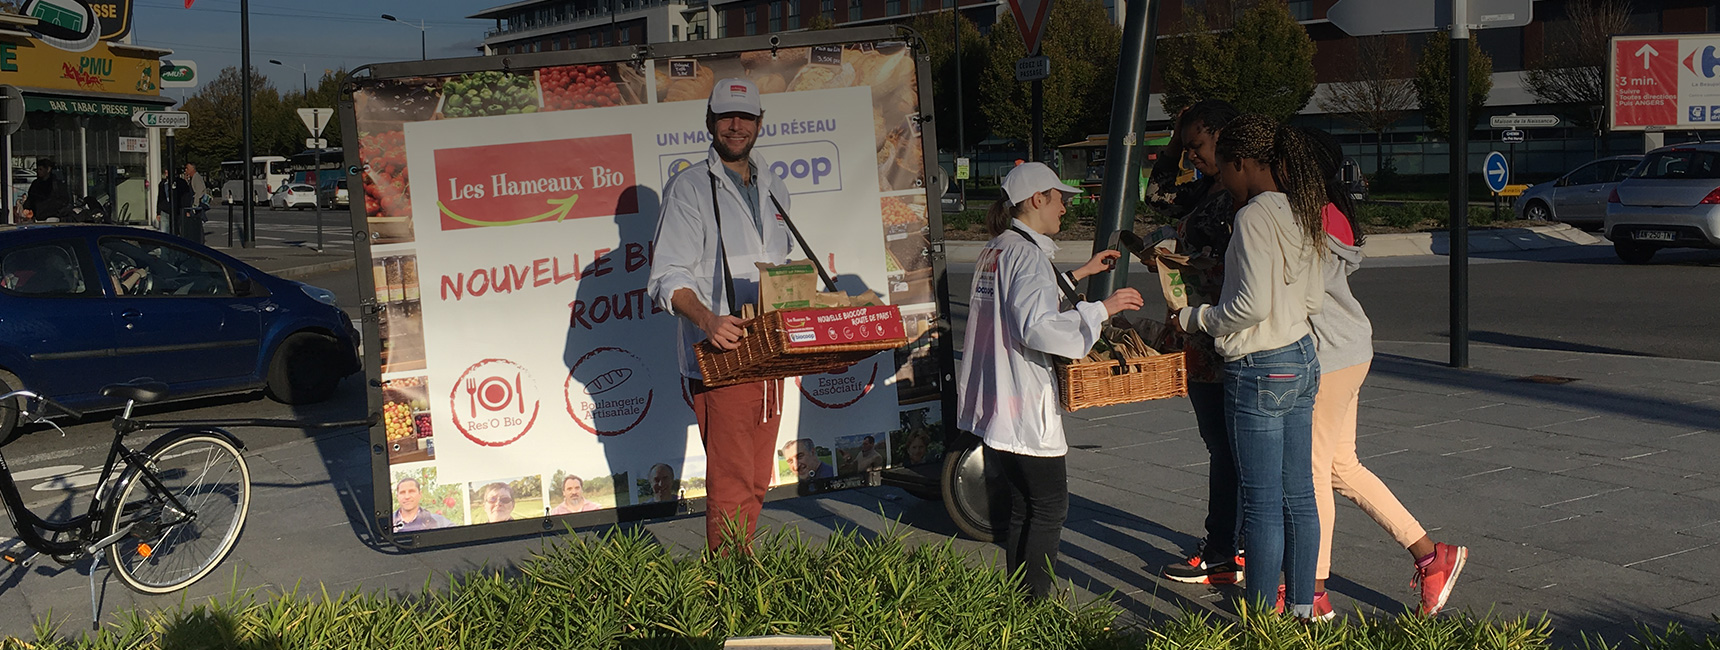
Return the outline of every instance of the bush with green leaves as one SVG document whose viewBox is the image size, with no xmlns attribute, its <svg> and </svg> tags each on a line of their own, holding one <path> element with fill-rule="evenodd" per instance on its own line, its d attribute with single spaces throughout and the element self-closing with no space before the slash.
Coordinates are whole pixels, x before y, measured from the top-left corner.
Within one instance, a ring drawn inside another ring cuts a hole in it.
<svg viewBox="0 0 1720 650">
<path fill-rule="evenodd" d="M 1333 624 L 1309 625 L 1275 615 L 1247 611 L 1237 621 L 1199 612 L 1141 627 L 1117 626 L 1119 610 L 1104 599 L 1079 602 L 1068 596 L 1032 603 L 1023 598 L 1015 580 L 948 542 L 914 545 L 894 530 L 875 537 L 840 530 L 823 544 L 809 545 L 796 533 L 779 533 L 759 540 L 752 553 L 674 555 L 640 530 L 556 539 L 509 571 L 471 574 L 411 597 L 315 590 L 275 595 L 250 592 L 148 612 L 128 611 L 99 631 L 82 637 L 64 637 L 47 622 L 36 625 L 34 642 L 0 637 L 0 650 L 59 650 L 343 649 L 662 648 L 717 649 L 730 636 L 797 634 L 831 637 L 838 648 L 1158 650 L 1214 649 L 1536 650 L 1547 647 L 1550 625 L 1543 619 L 1476 620 L 1463 616 L 1351 616 Z M 1647 631 L 1618 649 L 1671 650 L 1720 647 L 1720 637 L 1697 638 L 1672 627 L 1662 634 Z"/>
</svg>

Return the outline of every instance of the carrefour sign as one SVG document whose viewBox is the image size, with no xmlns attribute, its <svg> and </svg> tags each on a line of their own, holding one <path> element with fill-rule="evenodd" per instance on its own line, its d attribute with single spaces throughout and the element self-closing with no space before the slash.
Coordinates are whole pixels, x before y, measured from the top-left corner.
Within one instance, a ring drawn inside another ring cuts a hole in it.
<svg viewBox="0 0 1720 650">
<path fill-rule="evenodd" d="M 1658 130 L 1666 128 L 1720 128 L 1720 33 L 1689 36 L 1662 35 L 1658 36 L 1614 37 L 1610 47 L 1609 107 L 1611 129 L 1616 130 Z"/>
</svg>

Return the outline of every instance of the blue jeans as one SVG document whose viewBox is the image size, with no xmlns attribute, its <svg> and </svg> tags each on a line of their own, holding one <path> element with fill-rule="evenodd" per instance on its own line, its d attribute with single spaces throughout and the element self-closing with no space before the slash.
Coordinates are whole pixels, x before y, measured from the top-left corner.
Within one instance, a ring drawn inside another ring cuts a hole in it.
<svg viewBox="0 0 1720 650">
<path fill-rule="evenodd" d="M 1209 563 L 1228 562 L 1233 560 L 1238 550 L 1241 525 L 1236 462 L 1227 425 L 1225 388 L 1223 383 L 1188 382 L 1188 394 L 1197 422 L 1199 432 L 1209 454 L 1209 502 L 1205 525 L 1205 545 L 1202 550 L 1202 559 Z"/>
<path fill-rule="evenodd" d="M 1312 337 L 1305 337 L 1295 343 L 1278 349 L 1249 354 L 1225 364 L 1226 415 L 1238 468 L 1245 535 L 1247 599 L 1269 607 L 1275 601 L 1280 571 L 1284 575 L 1289 606 L 1313 604 L 1320 531 L 1312 477 L 1312 409 L 1319 386 L 1320 371 Z"/>
</svg>

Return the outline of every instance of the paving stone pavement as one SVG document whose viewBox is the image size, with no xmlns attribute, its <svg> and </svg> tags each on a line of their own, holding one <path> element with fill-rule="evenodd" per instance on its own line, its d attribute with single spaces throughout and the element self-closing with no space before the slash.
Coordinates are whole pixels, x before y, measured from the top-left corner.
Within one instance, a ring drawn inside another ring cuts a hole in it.
<svg viewBox="0 0 1720 650">
<path fill-rule="evenodd" d="M 1580 631 L 1620 641 L 1639 621 L 1659 628 L 1670 622 L 1712 633 L 1720 606 L 1720 372 L 1720 363 L 1478 346 L 1472 349 L 1473 370 L 1447 369 L 1443 345 L 1382 342 L 1362 396 L 1359 454 L 1439 541 L 1469 546 L 1471 555 L 1450 607 L 1477 614 L 1548 616 L 1562 645 L 1577 646 Z M 1153 574 L 1195 547 L 1204 515 L 1206 457 L 1186 398 L 1084 410 L 1068 415 L 1071 504 L 1058 574 L 1085 598 L 1106 597 L 1122 611 L 1124 623 L 1148 625 L 1191 608 L 1229 617 L 1231 592 L 1170 582 Z M 129 607 L 159 608 L 248 588 L 268 592 L 340 590 L 410 594 L 466 572 L 503 570 L 545 542 L 537 537 L 404 553 L 376 544 L 361 515 L 369 501 L 369 461 L 362 432 L 347 432 L 250 452 L 255 490 L 246 531 L 233 555 L 215 574 L 179 595 L 137 596 L 98 569 L 104 621 Z M 770 503 L 764 517 L 769 527 L 792 527 L 816 541 L 843 527 L 874 535 L 894 531 L 916 542 L 943 542 L 958 533 L 938 503 L 920 500 L 894 488 L 874 488 Z M 1397 613 L 1412 605 L 1409 556 L 1358 509 L 1340 497 L 1331 588 L 1339 614 Z M 89 624 L 88 575 L 50 563 L 0 572 L 0 634 L 29 635 L 32 622 L 50 615 L 69 631 Z M 702 548 L 702 519 L 690 517 L 643 525 L 662 543 L 683 553 Z M 1000 563 L 995 547 L 957 538 L 956 546 L 974 551 L 976 561 Z M 1561 386 L 1522 380 L 1532 374 L 1576 379 Z"/>
</svg>

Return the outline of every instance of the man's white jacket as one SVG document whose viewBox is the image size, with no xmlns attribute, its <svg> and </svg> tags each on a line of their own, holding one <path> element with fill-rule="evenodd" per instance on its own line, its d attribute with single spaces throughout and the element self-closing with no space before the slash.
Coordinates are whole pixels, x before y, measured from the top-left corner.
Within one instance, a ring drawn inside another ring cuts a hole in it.
<svg viewBox="0 0 1720 650">
<path fill-rule="evenodd" d="M 731 313 L 729 305 L 757 302 L 758 276 L 755 262 L 779 264 L 788 261 L 794 240 L 772 198 L 788 211 L 791 199 L 785 184 L 755 150 L 751 157 L 760 187 L 759 209 L 762 232 L 755 225 L 748 204 L 723 169 L 715 148 L 709 148 L 706 161 L 695 163 L 671 178 L 665 185 L 647 291 L 657 306 L 673 314 L 672 297 L 677 289 L 690 288 L 704 305 L 718 315 Z M 683 377 L 701 378 L 692 346 L 706 337 L 703 331 L 683 317 L 679 322 L 680 339 L 678 353 Z M 724 287 L 722 268 L 718 255 L 718 231 L 713 201 L 721 209 L 723 249 L 728 259 L 736 293 L 731 304 Z M 713 197 L 712 177 L 717 191 Z"/>
<path fill-rule="evenodd" d="M 1033 237 L 1031 242 L 1011 230 L 989 241 L 978 257 L 970 300 L 963 359 L 960 366 L 958 425 L 982 437 L 987 447 L 1023 455 L 1049 457 L 1066 455 L 1067 449 L 1055 387 L 1053 357 L 1078 359 L 1086 355 L 1098 339 L 1108 310 L 1100 302 L 1080 302 L 1071 311 L 1060 311 L 1060 294 L 1051 260 L 1057 244 L 1017 220 L 1013 224 Z"/>
</svg>

